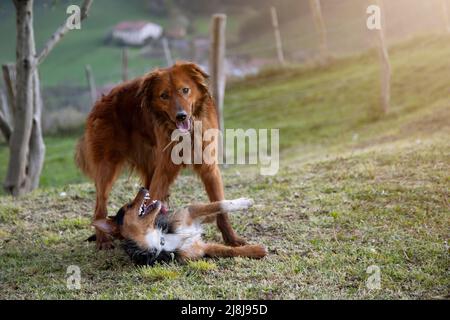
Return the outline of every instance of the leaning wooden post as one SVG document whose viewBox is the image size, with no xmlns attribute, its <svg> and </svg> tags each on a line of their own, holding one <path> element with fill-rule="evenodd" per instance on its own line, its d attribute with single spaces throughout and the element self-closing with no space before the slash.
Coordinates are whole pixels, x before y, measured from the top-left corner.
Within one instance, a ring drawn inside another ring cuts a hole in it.
<svg viewBox="0 0 450 320">
<path fill-rule="evenodd" d="M 384 5 L 383 0 L 376 0 L 376 3 L 380 9 L 380 28 L 375 29 L 380 62 L 381 68 L 381 107 L 383 113 L 387 113 L 390 108 L 391 84 L 391 66 L 390 64 L 388 50 L 385 37 L 385 9 Z"/>
<path fill-rule="evenodd" d="M 90 65 L 86 65 L 85 68 L 86 76 L 90 94 L 92 105 L 94 105 L 96 101 L 97 97 L 95 82 L 91 66 Z"/>
<path fill-rule="evenodd" d="M 167 38 L 163 37 L 162 39 L 162 43 L 165 56 L 166 62 L 167 62 L 167 66 L 169 66 L 169 67 L 173 65 L 173 61 L 172 56 L 169 45 Z"/>
<path fill-rule="evenodd" d="M 224 67 L 225 53 L 225 38 L 226 14 L 216 14 L 212 16 L 211 35 L 211 42 L 210 55 L 209 68 L 211 83 L 212 95 L 215 100 L 217 109 L 219 126 L 220 130 L 224 131 L 223 109 L 226 79 Z"/>
<path fill-rule="evenodd" d="M 445 27 L 446 31 L 450 33 L 450 15 L 448 3 L 448 0 L 441 0 L 442 4 L 442 12 L 445 25 Z"/>
<path fill-rule="evenodd" d="M 329 58 L 328 45 L 328 39 L 327 32 L 325 24 L 322 13 L 320 0 L 309 0 L 312 13 L 316 29 L 319 35 L 320 39 L 320 56 L 322 63 L 326 64 Z"/>
<path fill-rule="evenodd" d="M 282 44 L 281 37 L 278 20 L 277 12 L 275 7 L 271 7 L 271 15 L 272 25 L 274 29 L 275 41 L 278 59 L 281 65 L 285 65 L 285 61 Z"/>
<path fill-rule="evenodd" d="M 124 82 L 128 80 L 128 51 L 127 47 L 124 47 L 122 51 L 122 81 Z"/>
</svg>

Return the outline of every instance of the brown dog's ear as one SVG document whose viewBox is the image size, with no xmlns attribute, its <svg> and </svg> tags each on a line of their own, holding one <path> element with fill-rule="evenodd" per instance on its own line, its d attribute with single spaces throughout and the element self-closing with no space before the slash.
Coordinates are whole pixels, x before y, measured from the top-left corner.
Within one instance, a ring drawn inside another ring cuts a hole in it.
<svg viewBox="0 0 450 320">
<path fill-rule="evenodd" d="M 188 62 L 178 62 L 177 65 L 178 66 L 184 69 L 185 69 L 192 79 L 192 80 L 196 82 L 199 88 L 204 94 L 208 94 L 210 96 L 208 80 L 209 79 L 209 75 L 202 70 L 197 64 Z"/>
<path fill-rule="evenodd" d="M 149 104 L 153 97 L 152 96 L 152 88 L 151 88 L 158 76 L 158 71 L 154 71 L 145 75 L 141 81 L 137 94 L 138 99 L 141 101 L 141 107 L 144 108 L 149 107 Z"/>
<path fill-rule="evenodd" d="M 105 233 L 109 234 L 113 236 L 117 236 L 119 234 L 119 230 L 118 226 L 116 222 L 108 218 L 104 218 L 106 219 L 101 219 L 95 220 L 92 224 L 94 227 Z"/>
</svg>

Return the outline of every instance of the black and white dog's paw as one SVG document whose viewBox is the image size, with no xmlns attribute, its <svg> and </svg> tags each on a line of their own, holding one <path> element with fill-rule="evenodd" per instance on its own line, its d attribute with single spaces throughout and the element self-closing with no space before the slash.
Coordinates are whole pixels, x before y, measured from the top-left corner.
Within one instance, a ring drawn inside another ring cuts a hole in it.
<svg viewBox="0 0 450 320">
<path fill-rule="evenodd" d="M 234 211 L 243 210 L 247 209 L 253 206 L 254 202 L 253 199 L 247 198 L 241 198 L 237 199 L 231 200 L 226 200 L 222 201 L 222 210 L 226 212 L 230 212 Z"/>
</svg>

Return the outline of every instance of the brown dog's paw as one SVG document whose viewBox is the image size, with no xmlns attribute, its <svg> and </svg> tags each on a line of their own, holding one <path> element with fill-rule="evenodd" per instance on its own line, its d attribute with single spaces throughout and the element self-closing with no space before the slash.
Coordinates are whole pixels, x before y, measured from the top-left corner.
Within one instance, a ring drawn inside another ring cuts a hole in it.
<svg viewBox="0 0 450 320">
<path fill-rule="evenodd" d="M 97 240 L 96 244 L 96 248 L 99 250 L 110 250 L 114 249 L 114 245 L 112 241 L 110 241 L 98 242 Z"/>
<path fill-rule="evenodd" d="M 243 246 L 247 244 L 246 240 L 243 239 L 243 238 L 236 236 L 235 236 L 231 238 L 225 238 L 224 236 L 224 241 L 227 245 L 235 247 Z"/>
<path fill-rule="evenodd" d="M 97 230 L 96 233 L 96 248 L 99 250 L 110 250 L 114 248 L 114 245 L 112 240 L 109 236 L 104 233 Z"/>
<path fill-rule="evenodd" d="M 260 245 L 248 245 L 249 253 L 250 253 L 249 257 L 257 259 L 260 259 L 266 256 L 268 252 L 267 253 L 267 249 L 264 246 Z"/>
</svg>

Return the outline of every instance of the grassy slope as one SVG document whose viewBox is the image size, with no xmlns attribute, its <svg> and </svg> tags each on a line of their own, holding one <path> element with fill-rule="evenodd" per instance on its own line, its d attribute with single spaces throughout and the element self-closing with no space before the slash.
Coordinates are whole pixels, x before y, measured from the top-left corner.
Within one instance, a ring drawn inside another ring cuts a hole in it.
<svg viewBox="0 0 450 320">
<path fill-rule="evenodd" d="M 91 232 L 88 227 L 94 199 L 93 184 L 67 185 L 59 188 L 41 189 L 18 202 L 8 197 L 0 197 L 0 293 L 1 297 L 56 298 L 366 298 L 408 298 L 441 297 L 448 294 L 449 279 L 448 275 L 449 175 L 450 102 L 448 96 L 450 43 L 448 37 L 436 37 L 407 43 L 391 50 L 394 70 L 393 109 L 387 117 L 381 119 L 372 111 L 377 102 L 375 83 L 377 72 L 374 56 L 366 55 L 338 62 L 324 70 L 291 68 L 283 73 L 267 72 L 264 76 L 231 86 L 227 96 L 226 120 L 230 127 L 279 127 L 283 149 L 282 168 L 275 177 L 261 177 L 252 169 L 232 167 L 223 171 L 227 197 L 252 196 L 258 204 L 247 213 L 237 214 L 233 219 L 236 230 L 252 242 L 262 242 L 270 248 L 270 255 L 264 260 L 231 259 L 211 260 L 202 264 L 174 265 L 142 270 L 132 267 L 121 251 L 96 253 L 84 240 Z M 199 184 L 192 176 L 182 176 L 171 194 L 184 194 L 171 200 L 175 206 L 206 198 Z M 132 179 L 116 185 L 110 207 L 113 212 L 135 192 L 136 184 Z M 65 284 L 67 265 L 79 264 L 82 274 L 82 290 L 68 291 Z M 367 268 L 370 264 L 381 267 L 381 290 L 368 290 L 365 285 Z M 209 227 L 205 238 L 221 241 L 215 227 Z M 66 139 L 64 143 L 71 148 L 74 140 Z M 72 148 L 65 153 L 70 159 Z"/>
</svg>

